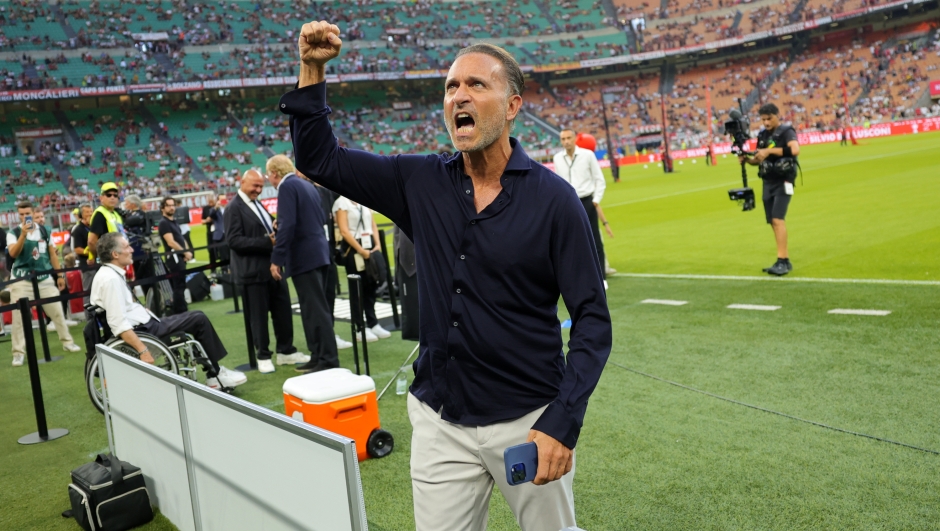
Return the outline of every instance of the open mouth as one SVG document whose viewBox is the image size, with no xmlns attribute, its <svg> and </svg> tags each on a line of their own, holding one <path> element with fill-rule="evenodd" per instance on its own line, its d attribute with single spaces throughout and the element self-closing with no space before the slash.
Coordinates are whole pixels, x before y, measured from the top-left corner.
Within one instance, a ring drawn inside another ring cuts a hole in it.
<svg viewBox="0 0 940 531">
<path fill-rule="evenodd" d="M 455 124 L 457 133 L 462 134 L 468 134 L 472 133 L 475 127 L 475 122 L 472 116 L 467 113 L 458 113 L 455 118 Z"/>
</svg>

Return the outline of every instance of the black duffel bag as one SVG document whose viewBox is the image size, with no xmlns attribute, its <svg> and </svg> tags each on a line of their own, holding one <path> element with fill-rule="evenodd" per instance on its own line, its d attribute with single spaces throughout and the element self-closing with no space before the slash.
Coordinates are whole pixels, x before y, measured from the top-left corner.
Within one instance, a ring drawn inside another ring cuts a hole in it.
<svg viewBox="0 0 940 531">
<path fill-rule="evenodd" d="M 72 483 L 67 487 L 72 508 L 72 515 L 85 531 L 123 531 L 139 526 L 152 520 L 154 516 L 142 471 L 138 468 L 111 455 L 99 454 L 95 461 L 78 467 L 71 472 Z"/>
</svg>

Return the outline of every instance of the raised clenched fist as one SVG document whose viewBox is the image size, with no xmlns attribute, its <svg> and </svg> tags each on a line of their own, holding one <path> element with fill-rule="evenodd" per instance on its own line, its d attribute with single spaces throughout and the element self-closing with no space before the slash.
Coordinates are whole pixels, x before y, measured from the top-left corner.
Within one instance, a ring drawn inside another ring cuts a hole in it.
<svg viewBox="0 0 940 531">
<path fill-rule="evenodd" d="M 303 64 L 313 67 L 321 67 L 339 55 L 342 45 L 338 26 L 324 21 L 305 23 L 299 37 L 298 44 L 300 57 Z"/>
</svg>

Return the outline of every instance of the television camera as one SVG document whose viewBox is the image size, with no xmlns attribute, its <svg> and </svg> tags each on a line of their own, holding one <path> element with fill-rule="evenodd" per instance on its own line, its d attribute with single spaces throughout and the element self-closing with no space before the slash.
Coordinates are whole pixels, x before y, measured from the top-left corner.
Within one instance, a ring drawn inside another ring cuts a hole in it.
<svg viewBox="0 0 940 531">
<path fill-rule="evenodd" d="M 753 154 L 745 149 L 750 138 L 750 125 L 746 113 L 734 108 L 729 114 L 729 120 L 725 122 L 725 132 L 732 137 L 732 154 L 738 156 L 745 156 Z M 742 188 L 736 188 L 728 191 L 729 199 L 742 203 L 742 211 L 754 210 L 756 204 L 754 191 L 747 184 L 746 162 L 741 162 Z"/>
</svg>

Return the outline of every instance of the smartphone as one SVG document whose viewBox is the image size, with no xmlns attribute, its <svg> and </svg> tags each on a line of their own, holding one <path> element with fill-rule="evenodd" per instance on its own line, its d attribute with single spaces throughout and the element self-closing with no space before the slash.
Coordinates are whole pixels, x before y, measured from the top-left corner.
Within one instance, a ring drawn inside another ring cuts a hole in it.
<svg viewBox="0 0 940 531">
<path fill-rule="evenodd" d="M 507 448 L 504 452 L 504 460 L 507 478 L 507 482 L 512 486 L 517 485 L 534 480 L 537 472 L 538 464 L 538 451 L 536 443 L 531 442 L 514 446 Z"/>
<path fill-rule="evenodd" d="M 32 215 L 29 215 L 25 217 L 25 225 L 28 227 L 32 227 L 33 223 L 33 219 Z"/>
</svg>

